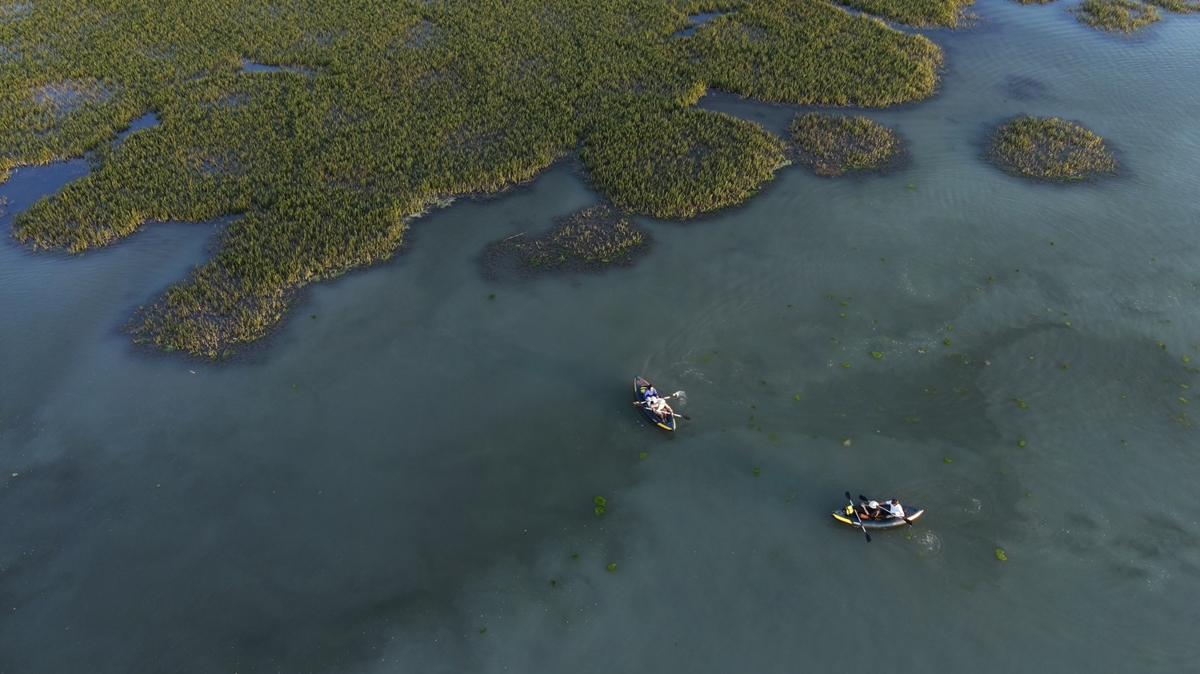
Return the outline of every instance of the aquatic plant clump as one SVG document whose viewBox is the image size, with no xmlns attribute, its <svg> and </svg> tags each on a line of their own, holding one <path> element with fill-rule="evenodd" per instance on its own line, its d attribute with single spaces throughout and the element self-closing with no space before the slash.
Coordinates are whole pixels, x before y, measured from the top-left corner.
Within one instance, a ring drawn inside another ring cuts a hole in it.
<svg viewBox="0 0 1200 674">
<path fill-rule="evenodd" d="M 818 0 L 693 1 L 623 0 L 482 0 L 475 2 L 348 2 L 249 0 L 87 2 L 40 0 L 0 6 L 0 181 L 12 167 L 90 154 L 93 172 L 13 218 L 13 235 L 33 248 L 78 252 L 106 246 L 158 220 L 204 221 L 231 215 L 214 257 L 141 308 L 129 325 L 137 340 L 213 358 L 265 335 L 288 312 L 302 286 L 386 260 L 402 245 L 411 218 L 452 195 L 502 190 L 579 151 L 592 181 L 619 208 L 676 219 L 736 204 L 759 188 L 785 160 L 782 141 L 752 123 L 690 108 L 709 86 L 776 101 L 883 106 L 931 95 L 942 53 L 930 42 Z M 694 11 L 728 10 L 687 37 L 676 37 Z M 161 121 L 113 143 L 119 132 L 150 111 Z"/>
<path fill-rule="evenodd" d="M 699 28 L 692 37 L 679 41 L 708 83 L 723 90 L 765 100 L 800 104 L 884 106 L 923 99 L 934 92 L 942 53 L 929 39 L 896 31 L 877 21 L 856 16 L 820 0 L 759 0 L 748 7 L 710 21 Z"/>
<path fill-rule="evenodd" d="M 1132 0 L 1085 0 L 1072 9 L 1078 21 L 1099 30 L 1131 32 L 1141 27 L 1161 20 L 1161 14 L 1155 6 Z"/>
<path fill-rule="evenodd" d="M 973 4 L 975 0 L 833 0 L 837 3 L 901 23 L 917 27 L 956 27 L 964 20 L 964 8 Z"/>
<path fill-rule="evenodd" d="M 1115 172 L 1118 164 L 1101 138 L 1078 124 L 1054 118 L 1041 118 L 1025 116 L 1001 124 L 991 136 L 987 149 L 987 158 L 1005 171 L 1023 177 L 1059 181 L 1077 181 Z"/>
<path fill-rule="evenodd" d="M 619 207 L 663 218 L 688 218 L 740 202 L 764 182 L 771 179 L 775 170 L 785 163 L 782 141 L 756 124 L 705 110 L 687 110 L 670 116 L 637 117 L 605 124 L 585 141 L 581 157 L 597 187 Z"/>
<path fill-rule="evenodd" d="M 1185 13 L 1200 12 L 1200 0 L 1143 0 L 1145 4 L 1157 6 L 1167 11 L 1175 13 Z"/>
<path fill-rule="evenodd" d="M 799 162 L 811 166 L 817 175 L 838 176 L 849 170 L 876 170 L 886 168 L 894 163 L 902 150 L 898 139 L 892 130 L 862 116 L 848 117 L 808 113 L 794 118 L 789 128 L 793 145 L 793 151 Z"/>
<path fill-rule="evenodd" d="M 606 206 L 593 206 L 573 213 L 542 235 L 530 237 L 524 233 L 490 244 L 484 254 L 484 276 L 491 279 L 498 279 L 513 267 L 522 275 L 570 271 L 599 271 L 612 266 L 629 266 L 635 263 L 636 257 L 647 250 L 651 240 L 648 235 Z"/>
</svg>

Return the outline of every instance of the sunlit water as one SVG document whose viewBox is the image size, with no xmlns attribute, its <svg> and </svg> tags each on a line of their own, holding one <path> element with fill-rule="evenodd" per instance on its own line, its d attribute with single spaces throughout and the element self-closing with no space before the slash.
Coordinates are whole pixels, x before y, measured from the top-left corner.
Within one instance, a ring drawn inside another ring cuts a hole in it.
<svg viewBox="0 0 1200 674">
<path fill-rule="evenodd" d="M 637 268 L 502 284 L 484 281 L 476 262 L 488 241 L 545 228 L 597 197 L 564 167 L 493 201 L 461 201 L 416 223 L 408 250 L 393 263 L 312 289 L 278 335 L 237 363 L 221 366 L 137 353 L 119 330 L 132 312 L 209 255 L 215 224 L 158 224 L 111 248 L 78 258 L 29 252 L 9 239 L 0 249 L 0 672 L 895 672 L 1185 672 L 1200 662 L 1200 529 L 1195 486 L 1200 460 L 1192 413 L 1200 400 L 1200 237 L 1200 19 L 1174 16 L 1130 39 L 1079 27 L 1062 2 L 1041 6 L 982 0 L 977 29 L 929 33 L 948 53 L 941 95 L 923 104 L 866 114 L 900 130 L 912 151 L 908 169 L 892 175 L 828 180 L 791 168 L 747 205 L 687 224 L 641 220 L 657 243 Z M 982 138 L 999 121 L 1022 112 L 1078 120 L 1110 141 L 1123 165 L 1119 178 L 1066 187 L 1021 182 L 980 161 Z M 863 535 L 829 518 L 846 492 L 897 497 L 928 510 L 914 527 Z M 628 399 L 635 373 L 687 398 L 674 406 L 691 417 L 673 437 L 649 428 Z M 84 161 L 60 167 L 21 169 L 5 187 L 10 214 L 88 170 Z M 796 109 L 714 96 L 703 103 L 783 131 Z M 595 495 L 608 499 L 603 516 L 593 514 Z"/>
</svg>

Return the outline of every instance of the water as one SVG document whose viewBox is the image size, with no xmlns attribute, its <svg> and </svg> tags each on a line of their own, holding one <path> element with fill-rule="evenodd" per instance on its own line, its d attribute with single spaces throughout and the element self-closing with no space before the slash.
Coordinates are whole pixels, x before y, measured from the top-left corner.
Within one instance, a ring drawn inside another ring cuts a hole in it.
<svg viewBox="0 0 1200 674">
<path fill-rule="evenodd" d="M 0 245 L 0 587 L 0 671 L 661 672 L 795 671 L 1188 672 L 1200 656 L 1200 524 L 1191 503 L 1199 462 L 1190 412 L 1200 401 L 1200 313 L 1197 183 L 1200 19 L 1175 16 L 1131 39 L 1078 27 L 1061 2 L 1035 7 L 983 0 L 978 29 L 928 33 L 946 48 L 948 66 L 940 96 L 923 104 L 865 114 L 900 129 L 912 149 L 910 167 L 897 175 L 828 180 L 790 168 L 749 204 L 689 223 L 642 221 L 656 240 L 653 253 L 635 269 L 505 284 L 484 282 L 475 261 L 488 241 L 542 228 L 596 199 L 565 167 L 548 170 L 532 186 L 484 203 L 462 200 L 417 222 L 408 251 L 391 264 L 313 288 L 278 335 L 237 363 L 221 366 L 136 353 L 118 330 L 134 310 L 207 256 L 215 225 L 157 224 L 109 249 L 74 258 Z M 1021 112 L 1080 120 L 1119 149 L 1119 178 L 1069 187 L 1025 183 L 981 162 L 981 137 L 999 121 Z M 897 497 L 928 512 L 913 528 L 863 536 L 827 517 L 847 492 Z M 691 417 L 673 437 L 648 429 L 628 399 L 634 373 L 688 396 L 675 407 Z M 1 190 L 15 212 L 88 168 L 84 162 L 20 170 Z M 703 103 L 783 130 L 796 109 L 712 96 Z M 631 300 L 649 287 L 670 300 L 656 305 Z M 592 514 L 595 495 L 608 499 L 604 515 Z"/>
</svg>

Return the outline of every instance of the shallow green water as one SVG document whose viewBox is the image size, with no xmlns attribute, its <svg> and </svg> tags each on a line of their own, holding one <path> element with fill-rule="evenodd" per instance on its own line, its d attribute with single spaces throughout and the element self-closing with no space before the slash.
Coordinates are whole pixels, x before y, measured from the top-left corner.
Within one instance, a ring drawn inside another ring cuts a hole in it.
<svg viewBox="0 0 1200 674">
<path fill-rule="evenodd" d="M 657 242 L 641 266 L 611 273 L 498 284 L 483 281 L 475 261 L 490 240 L 541 229 L 597 197 L 564 167 L 491 202 L 461 201 L 420 221 L 397 262 L 314 288 L 277 337 L 242 361 L 221 367 L 134 352 L 117 330 L 134 309 L 203 258 L 215 225 L 157 225 L 110 249 L 78 259 L 0 248 L 0 672 L 503 672 L 932 672 L 1185 672 L 1200 658 L 1200 526 L 1194 486 L 1200 463 L 1192 414 L 1200 395 L 1200 201 L 1200 19 L 1174 16 L 1130 39 L 1078 27 L 1061 2 L 1037 7 L 983 0 L 978 29 L 927 33 L 948 51 L 941 96 L 920 105 L 865 114 L 900 129 L 912 151 L 908 170 L 887 177 L 820 179 L 793 167 L 748 205 L 687 224 L 642 220 Z M 1024 113 L 1076 119 L 1115 145 L 1124 168 L 1117 179 L 1066 187 L 1023 183 L 980 161 L 982 136 L 1001 119 Z M 897 496 L 928 511 L 912 530 L 875 533 L 872 543 L 827 517 L 845 492 Z M 685 389 L 687 421 L 673 438 L 647 428 L 629 404 L 629 381 L 640 372 L 666 390 Z M 87 168 L 86 164 L 22 170 L 4 187 L 12 212 Z M 713 96 L 704 103 L 782 131 L 796 110 Z M 607 497 L 604 516 L 593 515 L 593 496 Z"/>
</svg>

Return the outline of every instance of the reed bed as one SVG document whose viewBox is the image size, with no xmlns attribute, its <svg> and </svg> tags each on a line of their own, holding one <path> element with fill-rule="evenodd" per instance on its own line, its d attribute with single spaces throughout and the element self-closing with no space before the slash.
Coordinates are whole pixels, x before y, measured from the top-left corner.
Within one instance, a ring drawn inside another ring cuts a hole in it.
<svg viewBox="0 0 1200 674">
<path fill-rule="evenodd" d="M 1022 177 L 1063 182 L 1076 181 L 1116 172 L 1117 163 L 1101 138 L 1078 124 L 1055 118 L 1040 118 L 1025 115 L 999 125 L 988 141 L 987 157 L 1003 170 Z"/>
<path fill-rule="evenodd" d="M 1134 0 L 1085 0 L 1072 9 L 1078 21 L 1094 28 L 1114 32 L 1131 32 L 1139 28 L 1161 20 L 1161 14 L 1155 6 Z"/>
<path fill-rule="evenodd" d="M 582 159 L 596 185 L 619 207 L 663 218 L 683 219 L 738 203 L 772 177 L 775 169 L 785 164 L 782 141 L 756 124 L 705 110 L 685 110 L 669 116 L 648 116 L 614 121 L 601 127 L 585 141 Z"/>
<path fill-rule="evenodd" d="M 850 170 L 881 170 L 891 167 L 902 153 L 901 144 L 894 131 L 874 121 L 862 116 L 849 117 L 818 114 L 814 112 L 796 116 L 790 125 L 793 152 L 798 162 L 811 167 L 816 175 L 839 176 Z"/>
<path fill-rule="evenodd" d="M 1156 6 L 1170 12 L 1177 13 L 1185 13 L 1200 12 L 1200 0 L 1143 0 L 1145 4 Z"/>
<path fill-rule="evenodd" d="M 526 276 L 573 271 L 601 271 L 612 266 L 630 266 L 650 245 L 650 236 L 608 206 L 600 205 L 580 210 L 557 222 L 554 227 L 538 236 L 528 236 L 523 233 L 490 244 L 484 254 L 484 273 L 486 278 L 497 279 L 514 274 Z"/>
<path fill-rule="evenodd" d="M 937 83 L 942 51 L 926 38 L 893 30 L 880 22 L 856 16 L 820 0 L 760 0 L 745 8 L 715 19 L 701 26 L 692 37 L 680 41 L 709 84 L 723 90 L 763 100 L 810 105 L 852 105 L 879 107 L 919 100 L 932 94 Z"/>
<path fill-rule="evenodd" d="M 450 194 L 493 192 L 530 178 L 558 159 L 579 151 L 593 183 L 620 208 L 665 217 L 687 217 L 736 203 L 755 191 L 784 161 L 782 141 L 753 124 L 690 108 L 710 85 L 769 100 L 880 106 L 919 99 L 932 93 L 941 56 L 934 44 L 817 0 L 671 0 L 497 0 L 420 2 L 295 0 L 112 1 L 42 0 L 7 4 L 0 14 L 0 180 L 13 167 L 89 155 L 95 170 L 14 218 L 13 235 L 34 248 L 79 252 L 110 244 L 157 220 L 201 221 L 232 215 L 215 256 L 138 311 L 128 326 L 138 341 L 215 358 L 263 336 L 285 315 L 303 285 L 386 260 L 401 246 L 410 219 Z M 672 38 L 699 11 L 727 11 L 686 38 Z M 112 142 L 135 119 L 152 110 L 162 122 Z M 281 67 L 276 71 L 244 72 L 246 62 Z"/>
<path fill-rule="evenodd" d="M 918 27 L 957 27 L 965 19 L 964 8 L 973 4 L 975 0 L 834 0 L 836 3 L 850 7 L 903 24 Z"/>
</svg>

